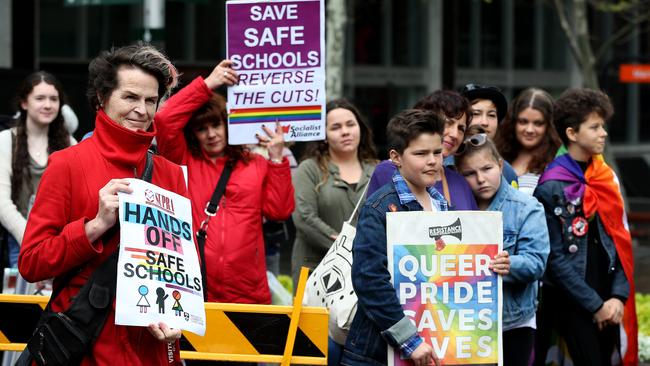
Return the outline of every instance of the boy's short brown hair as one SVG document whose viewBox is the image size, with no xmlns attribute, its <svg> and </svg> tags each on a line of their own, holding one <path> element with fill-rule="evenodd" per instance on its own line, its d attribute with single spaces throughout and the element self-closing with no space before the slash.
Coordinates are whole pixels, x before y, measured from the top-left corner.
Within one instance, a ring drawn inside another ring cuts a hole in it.
<svg viewBox="0 0 650 366">
<path fill-rule="evenodd" d="M 394 116 L 389 122 L 386 129 L 388 150 L 394 150 L 401 155 L 408 146 L 410 142 L 416 139 L 421 135 L 427 133 L 440 135 L 442 137 L 444 130 L 444 119 L 436 113 L 427 110 L 409 109 L 401 112 Z"/>
</svg>

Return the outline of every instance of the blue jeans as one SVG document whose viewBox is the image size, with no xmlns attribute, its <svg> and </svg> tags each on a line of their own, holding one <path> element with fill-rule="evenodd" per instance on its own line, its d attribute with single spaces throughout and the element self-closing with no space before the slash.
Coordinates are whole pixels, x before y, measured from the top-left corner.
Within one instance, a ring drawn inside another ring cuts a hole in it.
<svg viewBox="0 0 650 366">
<path fill-rule="evenodd" d="M 17 241 L 11 234 L 7 233 L 6 234 L 7 238 L 9 265 L 12 268 L 16 268 L 20 251 L 20 246 Z"/>
<path fill-rule="evenodd" d="M 340 364 L 344 346 L 339 344 L 335 342 L 332 338 L 328 337 L 328 366 L 335 366 Z"/>
</svg>

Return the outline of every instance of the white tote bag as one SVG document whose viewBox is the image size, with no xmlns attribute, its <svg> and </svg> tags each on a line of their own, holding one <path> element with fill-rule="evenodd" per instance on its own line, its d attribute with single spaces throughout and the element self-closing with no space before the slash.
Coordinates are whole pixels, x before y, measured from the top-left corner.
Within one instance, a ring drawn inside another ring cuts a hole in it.
<svg viewBox="0 0 650 366">
<path fill-rule="evenodd" d="M 365 198 L 367 184 L 349 219 L 343 223 L 342 228 L 329 250 L 319 264 L 310 275 L 307 282 L 303 304 L 309 306 L 327 307 L 329 311 L 329 336 L 339 344 L 344 344 L 357 308 L 357 297 L 354 291 L 351 278 L 352 254 L 352 245 L 357 231 L 351 223 L 356 214 L 360 204 Z"/>
</svg>

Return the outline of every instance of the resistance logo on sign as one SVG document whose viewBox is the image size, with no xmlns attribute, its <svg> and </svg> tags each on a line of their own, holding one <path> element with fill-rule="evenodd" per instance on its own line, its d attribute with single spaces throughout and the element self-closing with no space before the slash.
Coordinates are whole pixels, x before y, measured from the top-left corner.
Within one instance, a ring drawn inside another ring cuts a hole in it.
<svg viewBox="0 0 650 366">
<path fill-rule="evenodd" d="M 437 357 L 446 365 L 499 365 L 501 343 L 501 278 L 489 269 L 490 260 L 499 252 L 502 242 L 501 230 L 493 230 L 501 227 L 501 217 L 493 213 L 443 212 L 401 212 L 387 214 L 388 253 L 389 269 L 397 296 L 406 316 L 412 321 L 423 340 L 431 345 Z M 389 364 L 396 365 L 406 364 L 390 347 Z"/>
</svg>

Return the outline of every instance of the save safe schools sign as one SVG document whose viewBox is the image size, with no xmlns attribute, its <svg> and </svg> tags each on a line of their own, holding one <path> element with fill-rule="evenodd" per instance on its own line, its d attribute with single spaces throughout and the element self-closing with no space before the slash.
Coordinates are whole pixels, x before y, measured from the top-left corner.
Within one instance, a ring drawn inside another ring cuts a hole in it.
<svg viewBox="0 0 650 366">
<path fill-rule="evenodd" d="M 228 89 L 228 144 L 257 143 L 256 133 L 264 135 L 261 126 L 265 125 L 273 130 L 277 119 L 281 123 L 286 141 L 298 141 L 321 140 L 325 138 L 325 77 L 324 54 L 324 5 L 322 0 L 295 0 L 291 1 L 243 0 L 226 2 L 227 26 L 227 54 L 239 76 L 239 83 Z"/>
</svg>

